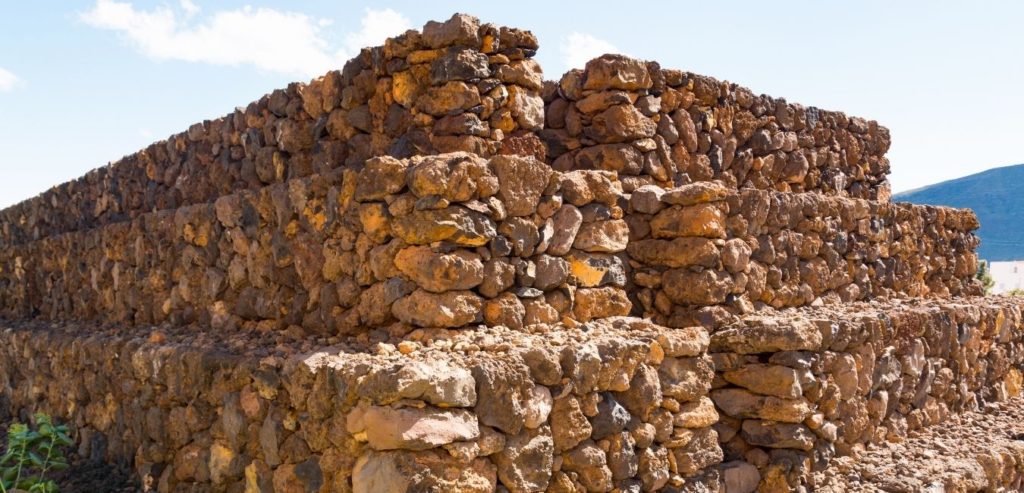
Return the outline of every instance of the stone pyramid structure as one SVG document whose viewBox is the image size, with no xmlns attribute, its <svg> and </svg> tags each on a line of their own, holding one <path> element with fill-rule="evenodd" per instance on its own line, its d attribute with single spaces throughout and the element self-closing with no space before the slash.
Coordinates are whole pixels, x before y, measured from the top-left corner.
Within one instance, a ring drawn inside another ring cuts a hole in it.
<svg viewBox="0 0 1024 493">
<path fill-rule="evenodd" d="M 1022 379 L 1021 307 L 1008 298 L 983 297 L 975 275 L 978 220 L 970 210 L 892 203 L 887 181 L 889 130 L 872 121 L 759 95 L 738 85 L 618 55 L 605 55 L 548 82 L 533 57 L 540 45 L 529 31 L 486 24 L 464 14 L 367 48 L 338 71 L 275 91 L 224 117 L 207 121 L 0 213 L 0 407 L 22 415 L 43 410 L 72 425 L 82 455 L 131 465 L 148 491 L 342 492 L 815 491 L 815 475 L 837 460 L 1020 394 Z M 992 489 L 1014 487 L 1022 462 L 1003 456 L 985 479 Z"/>
</svg>

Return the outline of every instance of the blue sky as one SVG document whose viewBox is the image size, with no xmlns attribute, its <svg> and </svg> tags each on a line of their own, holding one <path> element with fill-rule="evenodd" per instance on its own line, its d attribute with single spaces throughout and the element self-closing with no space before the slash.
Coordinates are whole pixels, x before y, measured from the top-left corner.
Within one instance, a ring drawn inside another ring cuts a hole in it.
<svg viewBox="0 0 1024 493">
<path fill-rule="evenodd" d="M 330 1 L 309 2 L 168 0 L 160 2 L 97 0 L 8 2 L 0 19 L 0 208 L 22 200 L 189 127 L 190 123 L 220 116 L 272 90 L 336 67 L 359 46 L 379 43 L 386 36 L 462 10 L 486 21 L 530 29 L 540 37 L 539 59 L 549 79 L 603 51 L 616 51 L 742 84 L 757 92 L 874 119 L 892 129 L 893 190 L 904 190 L 998 166 L 1024 162 L 1024 97 L 1019 93 L 1024 74 L 1024 2 L 861 1 L 602 2 Z"/>
</svg>

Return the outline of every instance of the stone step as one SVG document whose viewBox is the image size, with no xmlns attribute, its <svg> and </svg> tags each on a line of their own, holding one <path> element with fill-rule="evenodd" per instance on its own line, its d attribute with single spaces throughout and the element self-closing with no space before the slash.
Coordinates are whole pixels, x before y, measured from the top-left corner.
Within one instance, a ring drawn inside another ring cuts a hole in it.
<svg viewBox="0 0 1024 493">
<path fill-rule="evenodd" d="M 206 331 L 169 326 L 132 328 L 83 324 L 7 323 L 0 333 L 0 402 L 18 412 L 45 411 L 75 425 L 83 457 L 99 446 L 109 461 L 131 462 L 140 475 L 169 492 L 175 484 L 200 484 L 221 492 L 240 480 L 275 486 L 325 484 L 343 491 L 375 491 L 398 477 L 420 477 L 416 486 L 491 492 L 498 481 L 513 491 L 546 482 L 553 488 L 603 488 L 704 487 L 726 493 L 759 491 L 815 491 L 858 471 L 845 456 L 862 457 L 889 443 L 913 440 L 979 409 L 991 409 L 1020 393 L 1023 333 L 1020 302 L 1006 297 L 781 310 L 708 335 L 702 328 L 669 329 L 635 317 L 600 319 L 579 325 L 541 324 L 524 331 L 504 328 L 422 329 L 402 335 L 377 330 L 352 337 L 310 337 L 290 332 Z M 980 459 L 985 474 L 1014 483 L 1019 462 L 1002 453 Z M 453 467 L 464 472 L 456 477 L 440 473 Z"/>
<path fill-rule="evenodd" d="M 43 410 L 72 425 L 82 455 L 132 464 L 140 482 L 161 491 L 705 491 L 743 493 L 854 487 L 876 479 L 886 487 L 931 488 L 920 477 L 939 470 L 936 462 L 886 469 L 884 448 L 931 433 L 945 423 L 978 423 L 975 412 L 1019 395 L 1024 381 L 1024 318 L 1017 298 L 978 297 L 976 216 L 968 210 L 890 203 L 887 179 L 889 132 L 878 123 L 754 94 L 744 87 L 616 55 L 602 56 L 552 82 L 543 82 L 534 35 L 459 14 L 363 51 L 340 71 L 275 92 L 223 118 L 207 122 L 0 213 L 0 339 L 0 404 L 21 415 Z M 1021 464 L 1016 432 L 987 452 L 946 469 L 950 489 L 1020 488 Z M 987 434 L 1007 420 L 983 425 Z M 866 459 L 861 468 L 843 457 Z"/>
<path fill-rule="evenodd" d="M 409 159 L 373 158 L 359 171 L 339 170 L 224 196 L 213 202 L 142 215 L 130 221 L 52 237 L 0 250 L 0 310 L 8 317 L 146 324 L 162 322 L 284 330 L 291 325 L 326 334 L 364 331 L 399 321 L 415 327 L 456 327 L 479 322 L 512 327 L 569 319 L 580 321 L 636 312 L 669 326 L 720 326 L 751 310 L 906 296 L 949 296 L 973 292 L 977 219 L 968 211 L 825 196 L 749 190 L 735 192 L 714 183 L 693 184 L 666 191 L 649 186 L 625 195 L 616 173 L 603 171 L 558 172 L 532 158 L 454 153 Z"/>
<path fill-rule="evenodd" d="M 530 143 L 540 140 L 519 135 L 543 128 L 542 71 L 532 59 L 538 40 L 528 31 L 482 23 L 468 15 L 456 15 L 444 23 L 428 22 L 423 29 L 386 40 L 383 46 L 367 48 L 343 67 L 305 84 L 295 83 L 273 92 L 221 118 L 201 122 L 180 133 L 19 204 L 0 211 L 0 248 L 56 235 L 126 221 L 152 212 L 211 202 L 219 197 L 342 167 L 358 167 L 371 156 L 390 155 L 400 157 L 466 150 L 487 156 L 500 152 L 503 141 L 507 152 L 532 153 Z"/>
<path fill-rule="evenodd" d="M 668 326 L 720 326 L 745 313 L 766 307 L 780 308 L 896 297 L 944 297 L 977 294 L 981 291 L 975 278 L 978 239 L 972 232 L 979 224 L 971 210 L 873 201 L 811 193 L 789 193 L 746 190 L 736 192 L 714 183 L 698 183 L 667 190 L 648 186 L 632 192 L 627 217 L 631 232 L 627 253 L 635 269 L 633 274 L 642 313 Z"/>
<path fill-rule="evenodd" d="M 650 182 L 664 186 L 689 181 L 718 180 L 732 187 L 793 192 L 813 192 L 888 202 L 891 194 L 887 178 L 889 163 L 885 156 L 890 144 L 889 130 L 876 122 L 788 102 L 784 99 L 761 95 L 739 85 L 686 71 L 662 69 L 657 62 L 646 62 L 619 55 L 605 55 L 588 62 L 583 70 L 572 70 L 563 75 L 557 85 L 545 91 L 547 117 L 545 128 L 540 134 L 548 146 L 549 159 L 557 170 L 589 168 L 619 171 L 628 191 Z"/>
<path fill-rule="evenodd" d="M 487 157 L 499 153 L 537 156 L 560 170 L 601 169 L 619 173 L 627 193 L 647 183 L 668 186 L 694 181 L 717 180 L 731 187 L 818 193 L 888 202 L 888 130 L 872 121 L 762 96 L 737 85 L 678 70 L 661 70 L 657 64 L 613 55 L 592 60 L 584 71 L 572 70 L 557 82 L 544 82 L 541 68 L 532 58 L 539 45 L 531 32 L 481 23 L 470 16 L 457 15 L 445 23 L 432 23 L 364 51 L 338 71 L 333 71 L 306 84 L 293 83 L 223 117 L 194 124 L 189 129 L 0 212 L 0 248 L 57 235 L 131 220 L 144 214 L 210 202 L 235 192 L 346 167 L 358 169 L 367 158 L 383 155 L 399 157 L 468 150 Z"/>
<path fill-rule="evenodd" d="M 856 457 L 873 448 L 912 437 L 921 430 L 944 427 L 959 414 L 970 413 L 1020 395 L 1024 362 L 1024 302 L 1015 298 L 988 297 L 947 300 L 922 300 L 861 303 L 793 309 L 755 315 L 712 333 L 709 351 L 717 372 L 710 395 L 722 417 L 716 425 L 726 461 L 744 461 L 759 468 L 762 491 L 820 491 L 814 475 L 836 463 L 850 467 L 850 460 L 835 457 Z"/>
<path fill-rule="evenodd" d="M 374 337 L 348 338 L 326 348 L 308 339 L 289 343 L 278 335 L 236 331 L 202 332 L 164 326 L 158 330 L 74 325 L 8 324 L 0 333 L 0 402 L 19 413 L 46 412 L 71 426 L 81 454 L 132 465 L 141 483 L 161 492 L 200 488 L 204 491 L 385 491 L 438 491 L 491 492 L 500 484 L 510 491 L 643 490 L 698 488 L 717 484 L 721 452 L 712 425 L 718 416 L 706 395 L 712 376 L 705 331 L 664 330 L 640 319 L 597 320 L 579 328 L 551 326 L 533 333 L 500 329 L 422 331 L 400 340 L 381 333 Z"/>
<path fill-rule="evenodd" d="M 217 330 L 227 326 L 280 331 L 296 325 L 312 333 L 335 335 L 386 327 L 400 321 L 404 327 L 458 327 L 482 322 L 514 328 L 569 319 L 579 321 L 629 313 L 632 305 L 625 292 L 626 264 L 621 255 L 630 235 L 618 204 L 623 198 L 613 172 L 587 171 L 559 174 L 537 159 L 499 155 L 488 160 L 466 152 L 401 160 L 372 158 L 361 171 L 339 170 L 221 197 L 217 201 L 139 216 L 132 221 L 57 236 L 0 250 L 0 306 L 8 318 L 93 321 L 141 325 L 168 322 L 178 325 L 197 324 Z"/>
</svg>

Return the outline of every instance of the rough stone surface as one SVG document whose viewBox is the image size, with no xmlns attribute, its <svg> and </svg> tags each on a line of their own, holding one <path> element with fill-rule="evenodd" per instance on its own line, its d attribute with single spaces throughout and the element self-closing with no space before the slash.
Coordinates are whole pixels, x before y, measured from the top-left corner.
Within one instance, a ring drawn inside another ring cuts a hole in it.
<svg viewBox="0 0 1024 493">
<path fill-rule="evenodd" d="M 634 188 L 654 184 L 667 189 L 680 185 L 696 187 L 676 195 L 680 204 L 714 197 L 717 192 L 700 184 L 714 179 L 724 189 L 741 187 L 792 192 L 815 192 L 881 201 L 889 201 L 888 162 L 885 156 L 891 142 L 888 130 L 876 123 L 830 111 L 810 108 L 762 95 L 737 85 L 686 72 L 662 68 L 656 63 L 632 59 L 619 55 L 605 55 L 588 62 L 583 70 L 569 71 L 558 82 L 558 90 L 547 96 L 546 128 L 542 135 L 548 146 L 549 161 L 557 167 L 567 162 L 600 170 L 604 161 L 590 159 L 596 148 L 619 142 L 631 154 L 641 154 L 628 165 L 619 158 L 616 171 L 638 179 Z M 831 139 L 829 148 L 821 145 L 825 134 Z"/>
<path fill-rule="evenodd" d="M 484 24 L 472 16 L 460 14 L 445 22 L 429 22 L 420 32 L 409 31 L 347 62 L 343 69 L 332 71 L 307 83 L 297 83 L 275 91 L 223 117 L 198 124 L 101 169 L 4 214 L 2 220 L 16 226 L 0 232 L 0 246 L 35 240 L 55 234 L 112 224 L 156 210 L 163 210 L 215 201 L 221 195 L 242 189 L 255 191 L 268 184 L 311 175 L 341 165 L 355 167 L 370 157 L 385 160 L 450 151 L 470 151 L 486 156 L 498 154 L 505 136 L 522 131 L 540 131 L 544 123 L 544 102 L 540 96 L 540 69 L 532 59 L 538 42 L 530 32 Z M 358 188 L 360 200 L 396 193 L 397 168 L 383 173 L 377 185 Z M 418 118 L 414 110 L 437 117 Z M 13 219 L 32 216 L 27 224 Z M 470 124 L 451 125 L 457 119 Z"/>
<path fill-rule="evenodd" d="M 628 240 L 628 226 L 623 220 L 610 220 L 608 221 L 600 221 L 583 224 L 576 236 L 574 247 L 580 250 L 591 252 L 613 253 L 625 250 Z"/>
<path fill-rule="evenodd" d="M 977 282 L 971 278 L 971 265 L 976 265 L 977 238 L 968 232 L 975 222 L 971 215 L 952 210 L 874 202 L 810 193 L 799 194 L 745 190 L 738 193 L 699 182 L 663 192 L 660 207 L 640 206 L 650 214 L 636 210 L 625 218 L 631 227 L 627 251 L 636 263 L 632 281 L 644 288 L 639 296 L 646 314 L 662 324 L 678 327 L 698 324 L 720 328 L 765 305 L 778 308 L 845 303 L 860 300 L 923 296 L 945 297 L 977 293 Z M 949 225 L 939 229 L 928 227 L 927 216 Z M 911 240 L 902 232 L 921 231 L 921 236 Z M 927 266 L 945 265 L 937 271 Z"/>
<path fill-rule="evenodd" d="M 468 441 L 476 439 L 480 434 L 475 416 L 463 410 L 453 411 L 432 409 L 398 408 L 371 406 L 365 408 L 358 408 L 347 417 L 347 431 L 359 437 L 364 436 L 370 447 L 376 450 L 404 449 L 409 450 L 426 450 L 459 441 Z"/>
<path fill-rule="evenodd" d="M 660 212 L 651 220 L 650 225 L 652 233 L 655 238 L 697 237 L 720 238 L 725 236 L 725 216 L 719 207 L 709 204 L 681 207 L 671 207 Z"/>
<path fill-rule="evenodd" d="M 395 267 L 400 271 L 426 290 L 436 293 L 441 293 L 451 290 L 464 290 L 474 288 L 483 282 L 483 263 L 478 256 L 466 251 L 457 251 L 450 254 L 439 253 L 431 251 L 429 247 L 413 246 L 399 251 L 394 260 Z"/>
<path fill-rule="evenodd" d="M 531 214 L 535 211 L 541 195 L 548 185 L 548 181 L 552 172 L 551 168 L 536 160 L 514 156 L 497 156 L 490 162 L 500 183 L 499 195 L 504 202 L 507 214 L 514 216 L 523 216 Z"/>
<path fill-rule="evenodd" d="M 477 322 L 521 326 L 576 317 L 572 287 L 602 289 L 580 295 L 579 312 L 587 319 L 630 314 L 624 258 L 601 255 L 625 250 L 630 230 L 624 220 L 612 218 L 604 204 L 591 204 L 598 197 L 613 202 L 623 197 L 607 176 L 573 185 L 589 199 L 578 201 L 588 214 L 586 223 L 579 207 L 563 203 L 556 172 L 534 158 L 503 156 L 487 159 L 461 152 L 402 160 L 381 159 L 361 171 L 342 170 L 271 185 L 256 192 L 243 191 L 215 203 L 153 213 L 129 222 L 31 243 L 27 250 L 0 252 L 0 278 L 8 276 L 19 286 L 0 302 L 0 311 L 13 315 L 29 313 L 28 297 L 37 298 L 55 318 L 62 311 L 78 319 L 127 324 L 168 323 L 283 330 L 293 326 L 310 333 L 330 335 L 359 333 L 401 322 L 422 327 L 458 327 Z M 60 249 L 63 261 L 25 264 L 19 257 Z M 63 266 L 72 259 L 95 264 L 99 270 L 66 271 Z M 34 279 L 57 275 L 65 280 L 52 289 L 41 290 Z M 554 303 L 540 297 L 553 291 L 571 297 Z M 500 298 L 504 302 L 488 304 L 490 316 L 482 317 L 483 299 Z M 361 186 L 372 191 L 384 185 L 387 192 L 355 193 Z M 26 278 L 14 264 L 28 266 L 33 273 Z M 71 303 L 73 296 L 88 302 Z"/>
<path fill-rule="evenodd" d="M 367 374 L 360 382 L 358 393 L 362 396 L 373 396 L 380 404 L 390 404 L 405 399 L 415 399 L 422 400 L 434 405 L 444 407 L 470 407 L 476 403 L 475 381 L 469 371 L 463 368 L 454 367 L 442 361 L 417 361 L 399 365 L 395 364 Z"/>
<path fill-rule="evenodd" d="M 501 482 L 512 492 L 529 492 L 546 491 L 550 481 L 554 450 L 550 430 L 546 427 L 536 430 L 525 430 L 506 441 L 506 447 L 496 455 L 495 461 Z"/>
<path fill-rule="evenodd" d="M 167 328 L 158 332 L 95 328 L 87 340 L 76 337 L 82 326 L 59 328 L 36 325 L 1 331 L 0 375 L 5 388 L 18 390 L 3 394 L 15 406 L 46 411 L 76 425 L 85 453 L 100 446 L 115 458 L 134 458 L 141 480 L 181 488 L 193 487 L 225 491 L 249 485 L 271 485 L 277 491 L 431 491 L 493 491 L 499 484 L 511 491 L 544 491 L 558 480 L 556 460 L 592 487 L 604 488 L 616 481 L 663 482 L 666 457 L 653 432 L 636 440 L 632 428 L 654 429 L 654 418 L 634 416 L 617 399 L 629 392 L 629 375 L 656 375 L 663 360 L 649 354 L 653 343 L 665 329 L 637 319 L 620 318 L 592 321 L 586 330 L 551 325 L 535 335 L 504 328 L 465 329 L 440 340 L 389 338 L 361 342 L 352 337 L 334 345 L 279 339 L 244 331 L 197 334 L 187 329 Z M 46 364 L 48 382 L 67 391 L 37 394 L 22 386 L 35 371 L 9 358 L 16 353 Z M 533 375 L 547 373 L 544 354 L 565 356 L 553 364 L 566 367 L 580 395 L 561 395 L 565 388 L 557 374 L 538 381 Z M 145 433 L 107 442 L 118 421 L 140 427 Z M 717 443 L 708 443 L 703 451 L 691 450 L 702 457 L 721 455 Z M 596 445 L 595 433 L 617 445 L 609 454 Z M 101 364 L 116 378 L 110 380 L 93 370 Z M 463 347 L 481 348 L 470 356 Z M 696 332 L 686 337 L 708 337 Z"/>
<path fill-rule="evenodd" d="M 858 457 L 838 457 L 827 469 L 814 473 L 813 482 L 817 491 L 832 493 L 851 491 L 974 491 L 1019 489 L 1024 477 L 1021 459 L 1024 455 L 1024 448 L 1019 439 L 1024 408 L 1019 398 L 986 409 L 950 416 L 949 420 L 940 426 L 931 427 L 905 441 L 884 443 L 875 449 L 863 451 Z"/>
<path fill-rule="evenodd" d="M 153 491 L 742 491 L 850 491 L 875 487 L 888 490 L 1019 491 L 1022 483 L 1016 433 L 1003 440 L 993 430 L 1013 429 L 997 412 L 1024 387 L 1019 300 L 978 296 L 976 217 L 971 211 L 889 202 L 889 130 L 872 121 L 756 94 L 745 87 L 619 55 L 604 55 L 547 83 L 534 56 L 540 46 L 534 34 L 458 14 L 364 50 L 340 70 L 275 91 L 221 119 L 210 120 L 0 213 L 0 421 L 44 410 L 73 426 L 78 456 L 120 462 Z M 976 439 L 975 424 L 993 436 L 953 444 L 943 439 L 942 423 Z"/>
<path fill-rule="evenodd" d="M 480 315 L 482 307 L 481 299 L 470 292 L 464 291 L 453 291 L 438 295 L 421 290 L 417 290 L 410 295 L 395 302 L 392 309 L 395 317 L 403 322 L 424 327 L 459 327 L 476 321 Z"/>
</svg>

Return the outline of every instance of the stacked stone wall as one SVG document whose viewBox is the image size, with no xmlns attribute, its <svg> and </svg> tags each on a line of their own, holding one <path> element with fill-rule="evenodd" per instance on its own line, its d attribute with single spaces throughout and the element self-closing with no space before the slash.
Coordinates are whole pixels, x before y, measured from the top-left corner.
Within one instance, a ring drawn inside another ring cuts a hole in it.
<svg viewBox="0 0 1024 493">
<path fill-rule="evenodd" d="M 626 220 L 630 225 L 630 242 L 627 247 L 637 299 L 645 315 L 671 326 L 707 325 L 716 327 L 740 315 L 766 307 L 781 308 L 899 297 L 942 297 L 981 294 L 975 277 L 978 238 L 971 232 L 978 227 L 977 217 L 969 210 L 872 201 L 812 193 L 783 193 L 748 189 L 737 192 L 717 183 L 695 183 L 667 190 L 648 185 L 632 192 Z"/>
<path fill-rule="evenodd" d="M 975 298 L 961 302 L 854 304 L 827 308 L 788 310 L 766 316 L 753 316 L 711 334 L 710 352 L 717 372 L 711 395 L 722 417 L 716 426 L 727 460 L 742 460 L 759 468 L 762 487 L 769 491 L 784 491 L 800 487 L 815 489 L 808 482 L 812 471 L 824 469 L 834 456 L 858 455 L 867 445 L 904 440 L 910 431 L 943 423 L 951 414 L 975 410 L 1020 394 L 1024 361 L 1024 328 L 1019 300 Z"/>
<path fill-rule="evenodd" d="M 402 322 L 410 327 L 458 327 L 480 322 L 520 329 L 527 325 L 568 320 L 582 321 L 630 313 L 624 254 L 630 230 L 623 218 L 621 186 L 612 172 L 595 171 L 557 172 L 535 158 L 497 155 L 488 160 L 474 154 L 456 153 L 400 160 L 388 157 L 370 159 L 361 171 L 339 170 L 221 197 L 214 202 L 143 215 L 133 220 L 7 248 L 0 252 L 0 302 L 7 317 L 146 325 L 158 323 L 279 330 L 300 326 L 307 332 L 331 335 L 352 333 Z"/>
<path fill-rule="evenodd" d="M 832 111 L 788 103 L 785 99 L 755 94 L 746 87 L 683 71 L 663 69 L 655 62 L 645 62 L 618 55 L 606 55 L 588 62 L 584 70 L 573 70 L 545 88 L 546 128 L 540 133 L 548 148 L 548 158 L 556 169 L 601 169 L 618 171 L 628 192 L 645 184 L 656 184 L 666 188 L 695 181 L 717 180 L 734 188 L 750 188 L 788 192 L 812 192 L 882 201 L 889 201 L 888 161 L 884 156 L 890 145 L 889 131 L 878 123 Z"/>
<path fill-rule="evenodd" d="M 492 491 L 500 484 L 512 491 L 642 489 L 707 487 L 714 491 L 749 491 L 758 484 L 765 491 L 815 490 L 811 472 L 823 470 L 835 455 L 855 455 L 869 445 L 902 440 L 913 430 L 942 423 L 952 413 L 976 410 L 1020 393 L 1024 360 L 1024 330 L 1019 302 L 1009 298 L 953 302 L 859 304 L 823 309 L 793 309 L 752 316 L 708 335 L 702 328 L 670 329 L 632 318 L 601 319 L 578 326 L 536 325 L 528 332 L 485 327 L 456 331 L 423 328 L 402 338 L 374 332 L 329 347 L 267 339 L 253 332 L 93 328 L 25 326 L 0 332 L 0 389 L 5 407 L 53 413 L 75 425 L 81 455 L 134 463 L 140 477 L 161 492 L 196 484 L 224 492 L 248 484 L 260 491 L 375 491 L 391 485 L 403 491 L 432 486 L 442 491 Z"/>
<path fill-rule="evenodd" d="M 978 218 L 968 210 L 890 203 L 887 183 L 889 131 L 872 121 L 756 95 L 740 86 L 611 54 L 545 84 L 533 56 L 539 45 L 532 34 L 457 15 L 365 50 L 341 70 L 273 93 L 219 120 L 210 121 L 0 213 L 0 318 L 9 329 L 0 332 L 0 411 L 47 411 L 73 424 L 81 455 L 133 463 L 145 488 L 158 491 L 718 491 L 814 491 L 813 475 L 837 455 L 847 455 L 1021 392 L 1022 315 L 1013 299 L 974 298 Z"/>
<path fill-rule="evenodd" d="M 444 23 L 429 22 L 421 31 L 409 31 L 374 48 L 367 48 L 338 71 L 273 92 L 224 117 L 195 124 L 183 132 L 1 212 L 0 245 L 11 245 L 128 220 L 145 213 L 210 202 L 221 196 L 345 167 L 358 167 L 370 157 L 387 155 L 399 158 L 464 150 L 482 155 L 517 154 L 546 158 L 557 170 L 600 169 L 619 172 L 627 192 L 648 183 L 669 187 L 693 181 L 717 180 L 736 188 L 822 193 L 885 201 L 889 199 L 886 152 L 890 143 L 888 130 L 875 122 L 755 94 L 747 88 L 692 73 L 661 69 L 658 64 L 609 55 L 591 61 L 585 70 L 568 71 L 558 83 L 544 82 L 541 69 L 533 58 L 539 43 L 529 31 L 484 24 L 469 16 L 456 16 Z"/>
<path fill-rule="evenodd" d="M 157 491 L 266 491 L 329 492 L 428 491 L 491 492 L 500 484 L 510 492 L 644 490 L 718 485 L 722 453 L 713 427 L 718 415 L 707 395 L 713 376 L 707 333 L 700 329 L 668 331 L 641 320 L 625 318 L 594 322 L 578 330 L 549 325 L 531 335 L 502 329 L 422 332 L 416 337 L 302 353 L 287 345 L 268 346 L 243 333 L 197 334 L 176 329 L 154 333 L 130 329 L 79 331 L 35 326 L 0 331 L 0 383 L 5 407 L 47 412 L 74 425 L 81 455 L 133 463 L 143 481 Z"/>
<path fill-rule="evenodd" d="M 558 173 L 534 158 L 457 153 L 400 160 L 388 157 L 370 159 L 361 171 L 339 170 L 221 197 L 212 203 L 143 215 L 134 220 L 6 248 L 0 255 L 0 284 L 6 316 L 141 324 L 170 323 L 277 329 L 299 326 L 320 334 L 352 333 L 401 321 L 412 327 L 458 327 L 480 322 L 515 328 L 570 319 L 578 321 L 637 312 L 670 326 L 721 325 L 733 317 L 768 306 L 779 308 L 902 296 L 947 296 L 973 293 L 977 219 L 968 211 L 834 197 L 749 190 L 735 192 L 715 183 L 698 183 L 667 190 L 647 185 L 626 196 L 615 172 L 591 170 Z"/>
<path fill-rule="evenodd" d="M 411 30 L 374 48 L 366 48 L 339 71 L 333 71 L 306 84 L 293 83 L 223 117 L 194 124 L 189 129 L 1 212 L 0 246 L 17 244 L 53 235 L 122 222 L 150 212 L 206 203 L 239 190 L 258 190 L 264 186 L 348 166 L 358 167 L 371 156 L 389 155 L 400 158 L 466 150 L 486 157 L 500 152 L 537 155 L 538 140 L 530 133 L 543 128 L 542 72 L 532 57 L 538 47 L 536 38 L 528 31 L 483 24 L 471 16 L 457 15 L 445 23 L 430 22 L 420 31 Z"/>
</svg>

